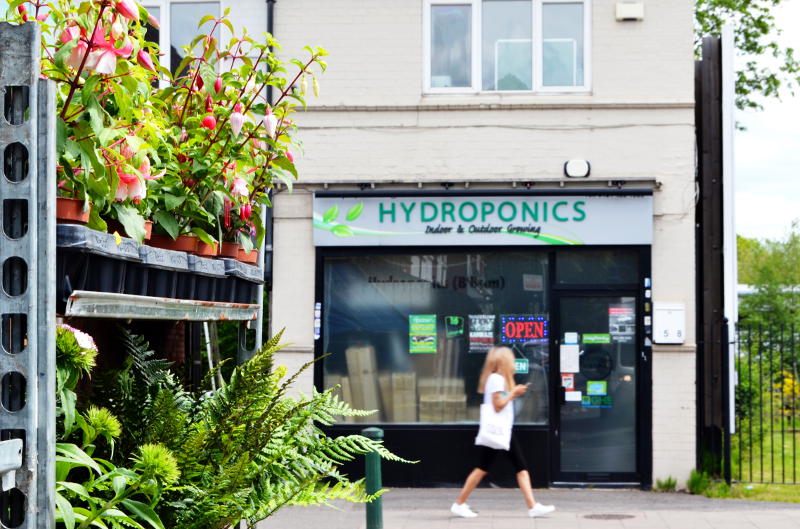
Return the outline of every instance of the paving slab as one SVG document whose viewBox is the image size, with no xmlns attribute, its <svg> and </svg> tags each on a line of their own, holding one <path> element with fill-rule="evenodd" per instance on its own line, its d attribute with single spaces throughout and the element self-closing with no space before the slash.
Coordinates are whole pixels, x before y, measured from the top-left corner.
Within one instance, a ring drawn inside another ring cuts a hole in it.
<svg viewBox="0 0 800 529">
<path fill-rule="evenodd" d="M 537 501 L 557 506 L 557 511 L 546 518 L 529 519 L 521 493 L 516 489 L 478 488 L 467 501 L 480 516 L 470 519 L 453 517 L 448 509 L 459 491 L 455 488 L 399 488 L 389 490 L 383 497 L 383 529 L 781 529 L 800 528 L 800 504 L 705 498 L 682 493 L 662 493 L 623 489 L 551 489 L 534 491 Z M 270 518 L 258 524 L 256 529 L 365 529 L 365 506 L 336 501 L 331 507 L 286 507 Z"/>
</svg>

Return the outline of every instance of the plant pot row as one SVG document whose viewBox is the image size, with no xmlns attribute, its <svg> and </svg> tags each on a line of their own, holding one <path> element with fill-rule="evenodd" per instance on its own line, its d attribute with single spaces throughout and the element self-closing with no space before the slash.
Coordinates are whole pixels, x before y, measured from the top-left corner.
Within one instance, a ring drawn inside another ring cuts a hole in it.
<svg viewBox="0 0 800 529">
<path fill-rule="evenodd" d="M 194 235 L 181 235 L 175 240 L 166 235 L 152 234 L 152 221 L 145 221 L 145 244 L 156 248 L 189 253 L 203 257 L 219 257 L 235 259 L 245 263 L 254 264 L 258 262 L 258 250 L 254 249 L 248 252 L 238 243 L 224 242 L 220 245 L 214 244 L 207 244 Z M 78 199 L 63 197 L 58 197 L 57 201 L 56 218 L 59 223 L 84 225 L 89 221 L 90 210 L 84 211 L 84 202 Z M 124 236 L 127 236 L 123 226 L 116 221 L 111 220 L 107 222 L 109 234 L 116 232 Z"/>
<path fill-rule="evenodd" d="M 118 243 L 114 236 L 78 225 L 58 225 L 57 230 L 57 264 L 58 312 L 63 313 L 70 294 L 75 290 L 84 290 L 214 302 L 243 303 L 256 303 L 257 286 L 263 282 L 263 269 L 229 258 L 211 259 L 187 253 L 137 244 L 133 239 L 124 238 Z"/>
</svg>

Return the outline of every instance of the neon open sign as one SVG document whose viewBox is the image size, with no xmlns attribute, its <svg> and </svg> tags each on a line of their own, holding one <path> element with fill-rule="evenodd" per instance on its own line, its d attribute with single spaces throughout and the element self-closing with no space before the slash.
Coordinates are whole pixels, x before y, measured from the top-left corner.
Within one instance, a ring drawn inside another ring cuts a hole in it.
<svg viewBox="0 0 800 529">
<path fill-rule="evenodd" d="M 501 316 L 501 330 L 503 343 L 523 343 L 535 341 L 546 341 L 548 337 L 548 322 L 546 318 L 541 316 L 523 315 L 517 315 L 513 316 Z"/>
</svg>

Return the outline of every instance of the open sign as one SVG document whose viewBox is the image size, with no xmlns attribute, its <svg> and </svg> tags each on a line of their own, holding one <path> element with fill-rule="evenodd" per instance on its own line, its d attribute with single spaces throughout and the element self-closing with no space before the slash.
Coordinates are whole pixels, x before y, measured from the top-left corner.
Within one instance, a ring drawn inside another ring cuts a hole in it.
<svg viewBox="0 0 800 529">
<path fill-rule="evenodd" d="M 541 316 L 522 315 L 516 316 L 501 316 L 501 332 L 504 343 L 521 343 L 535 341 L 543 341 L 547 339 L 548 335 L 548 324 L 547 319 Z"/>
</svg>

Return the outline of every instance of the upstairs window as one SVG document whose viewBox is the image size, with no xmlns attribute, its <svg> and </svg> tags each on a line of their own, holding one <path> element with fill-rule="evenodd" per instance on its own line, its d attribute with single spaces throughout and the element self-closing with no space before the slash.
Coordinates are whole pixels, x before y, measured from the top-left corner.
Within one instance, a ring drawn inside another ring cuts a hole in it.
<svg viewBox="0 0 800 529">
<path fill-rule="evenodd" d="M 582 0 L 424 0 L 425 91 L 431 93 L 522 92 L 574 92 L 589 90 L 589 49 L 589 2 Z"/>
</svg>

